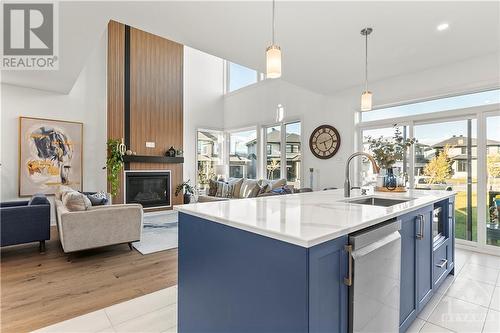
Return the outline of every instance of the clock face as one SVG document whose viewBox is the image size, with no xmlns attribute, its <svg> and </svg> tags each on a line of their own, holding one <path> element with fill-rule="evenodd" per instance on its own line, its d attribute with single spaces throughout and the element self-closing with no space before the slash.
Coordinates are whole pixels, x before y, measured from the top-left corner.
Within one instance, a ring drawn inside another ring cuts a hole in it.
<svg viewBox="0 0 500 333">
<path fill-rule="evenodd" d="M 311 152 L 317 157 L 321 159 L 326 159 L 330 158 L 336 154 L 340 146 L 341 139 L 339 133 L 333 126 L 327 125 L 321 125 L 315 129 L 312 133 L 310 137 L 309 143 Z"/>
</svg>

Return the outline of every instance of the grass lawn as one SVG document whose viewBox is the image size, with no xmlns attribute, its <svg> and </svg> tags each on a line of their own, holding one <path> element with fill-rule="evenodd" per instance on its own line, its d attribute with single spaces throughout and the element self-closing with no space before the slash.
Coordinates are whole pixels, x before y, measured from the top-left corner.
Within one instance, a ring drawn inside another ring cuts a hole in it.
<svg viewBox="0 0 500 333">
<path fill-rule="evenodd" d="M 466 208 L 467 204 L 467 196 L 466 192 L 458 192 L 456 196 L 455 205 L 455 211 L 456 227 L 455 231 L 456 233 L 456 237 L 461 239 L 465 239 L 466 231 L 466 222 L 467 212 Z M 472 208 L 472 240 L 477 242 L 477 198 L 476 193 L 473 193 L 472 198 L 473 207 Z"/>
</svg>

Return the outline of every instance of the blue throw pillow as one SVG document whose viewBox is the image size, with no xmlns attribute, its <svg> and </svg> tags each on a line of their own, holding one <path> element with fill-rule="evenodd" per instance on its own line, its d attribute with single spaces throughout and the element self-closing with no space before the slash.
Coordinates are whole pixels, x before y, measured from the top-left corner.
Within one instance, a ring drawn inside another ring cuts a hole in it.
<svg viewBox="0 0 500 333">
<path fill-rule="evenodd" d="M 28 205 L 40 205 L 49 204 L 49 202 L 45 195 L 41 193 L 36 193 L 38 194 L 34 194 L 30 200 L 29 199 Z"/>
</svg>

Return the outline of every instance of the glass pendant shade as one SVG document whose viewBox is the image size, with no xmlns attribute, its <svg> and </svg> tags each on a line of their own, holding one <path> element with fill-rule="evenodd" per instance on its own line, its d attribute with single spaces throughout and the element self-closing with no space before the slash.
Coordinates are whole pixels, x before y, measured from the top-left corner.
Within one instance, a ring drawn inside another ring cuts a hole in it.
<svg viewBox="0 0 500 333">
<path fill-rule="evenodd" d="M 369 91 L 364 91 L 361 96 L 361 111 L 368 111 L 372 110 L 372 93 Z"/>
<path fill-rule="evenodd" d="M 281 50 L 279 46 L 277 45 L 270 45 L 266 50 L 266 74 L 267 78 L 280 78 L 281 76 Z"/>
</svg>

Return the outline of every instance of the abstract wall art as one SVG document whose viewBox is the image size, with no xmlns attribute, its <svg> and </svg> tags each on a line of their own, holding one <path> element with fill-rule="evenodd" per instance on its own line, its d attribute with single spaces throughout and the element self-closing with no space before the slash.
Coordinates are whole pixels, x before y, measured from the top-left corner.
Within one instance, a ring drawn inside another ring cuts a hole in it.
<svg viewBox="0 0 500 333">
<path fill-rule="evenodd" d="M 20 117 L 19 156 L 19 196 L 29 196 L 35 193 L 54 194 L 60 184 L 81 191 L 83 181 L 82 158 L 83 123 L 57 120 L 25 117 Z"/>
</svg>

